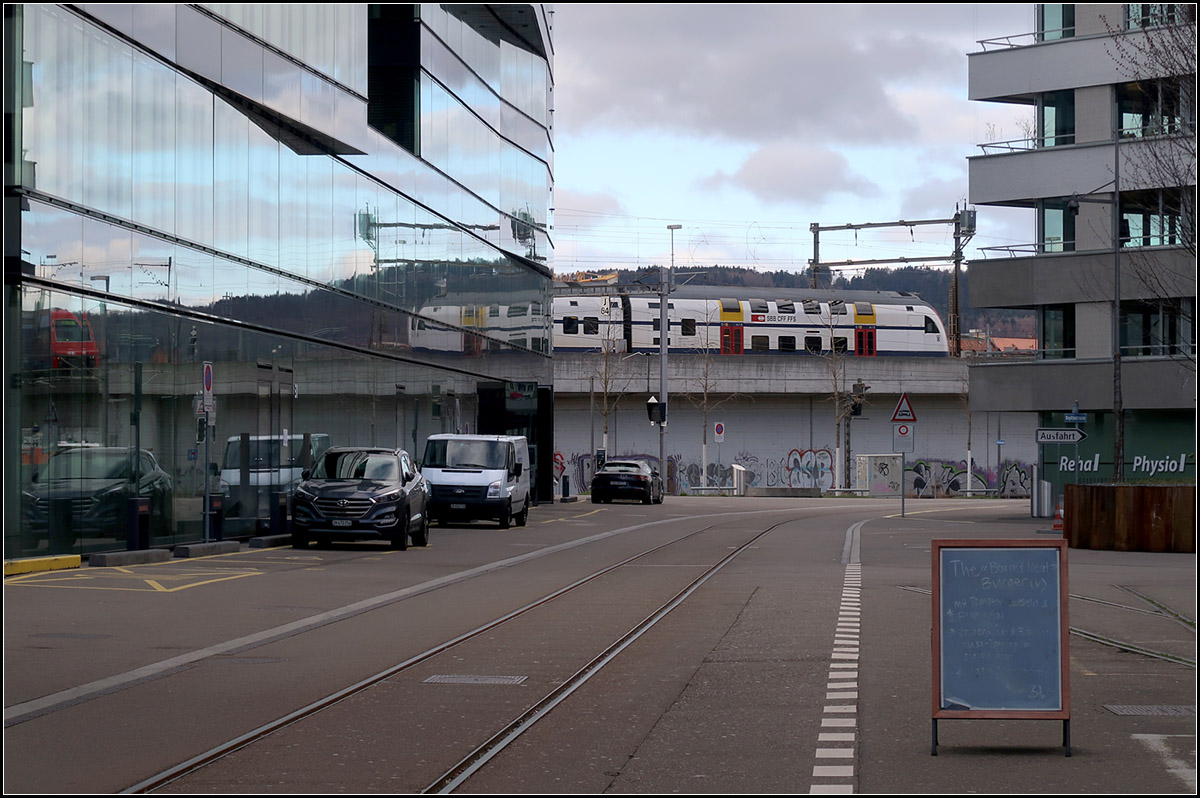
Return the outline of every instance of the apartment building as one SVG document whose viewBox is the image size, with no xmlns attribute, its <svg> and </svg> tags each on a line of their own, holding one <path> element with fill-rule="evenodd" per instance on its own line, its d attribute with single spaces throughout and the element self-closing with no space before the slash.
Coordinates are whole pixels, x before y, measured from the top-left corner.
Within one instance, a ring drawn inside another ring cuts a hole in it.
<svg viewBox="0 0 1200 798">
<path fill-rule="evenodd" d="M 983 362 L 970 368 L 971 409 L 1036 411 L 1040 428 L 1080 430 L 1082 441 L 1040 445 L 1040 476 L 1054 485 L 1112 480 L 1195 479 L 1195 136 L 1195 5 L 1046 4 L 1037 6 L 1033 32 L 1000 32 L 969 57 L 969 96 L 973 101 L 1027 104 L 1037 125 L 1032 138 L 987 144 L 969 162 L 971 203 L 1031 209 L 1035 220 L 1026 243 L 986 251 L 986 257 L 970 262 L 969 302 L 976 307 L 1034 309 L 1039 324 L 1037 353 L 1024 361 Z"/>
</svg>

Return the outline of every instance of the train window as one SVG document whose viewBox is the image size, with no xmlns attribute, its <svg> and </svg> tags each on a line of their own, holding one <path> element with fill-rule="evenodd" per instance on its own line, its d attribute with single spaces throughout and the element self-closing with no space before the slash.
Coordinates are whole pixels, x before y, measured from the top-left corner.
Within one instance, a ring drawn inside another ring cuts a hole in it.
<svg viewBox="0 0 1200 798">
<path fill-rule="evenodd" d="M 777 312 L 780 314 L 789 315 L 795 315 L 795 309 L 794 302 L 789 300 L 776 301 Z"/>
<path fill-rule="evenodd" d="M 765 335 L 755 335 L 751 337 L 751 351 L 758 352 L 763 352 L 770 351 L 769 341 L 769 337 Z"/>
<path fill-rule="evenodd" d="M 562 321 L 562 330 L 564 334 L 578 334 L 579 330 L 579 326 L 578 317 L 572 316 L 565 316 Z"/>
<path fill-rule="evenodd" d="M 796 338 L 793 336 L 780 336 L 778 340 L 778 349 L 782 352 L 792 352 L 796 351 Z"/>
<path fill-rule="evenodd" d="M 583 333 L 586 335 L 595 335 L 599 334 L 599 321 L 597 317 L 584 317 Z"/>
<path fill-rule="evenodd" d="M 499 305 L 491 305 L 489 308 L 489 317 L 499 317 L 500 313 Z"/>
<path fill-rule="evenodd" d="M 936 324 L 931 317 L 926 316 L 924 319 L 924 333 L 931 333 L 935 334 L 939 332 Z"/>
<path fill-rule="evenodd" d="M 767 302 L 761 299 L 749 299 L 750 312 L 757 314 L 765 314 L 769 313 L 769 308 Z"/>
<path fill-rule="evenodd" d="M 835 354 L 846 354 L 848 351 L 848 339 L 843 336 L 838 336 L 833 339 L 833 350 Z"/>
<path fill-rule="evenodd" d="M 829 305 L 831 314 L 836 315 L 844 315 L 847 313 L 844 300 L 832 300 Z"/>
<path fill-rule="evenodd" d="M 508 308 L 507 315 L 509 317 L 522 317 L 527 315 L 528 306 L 522 304 L 518 305 L 513 305 Z"/>
<path fill-rule="evenodd" d="M 535 301 L 530 303 L 530 315 L 534 317 L 541 317 L 543 314 L 543 307 L 542 303 L 538 301 Z"/>
<path fill-rule="evenodd" d="M 656 317 L 652 319 L 652 330 L 656 332 L 660 331 L 660 318 Z M 668 324 L 669 327 L 669 321 Z"/>
<path fill-rule="evenodd" d="M 822 344 L 820 336 L 806 336 L 804 340 L 805 350 L 812 354 L 820 354 L 822 351 Z"/>
<path fill-rule="evenodd" d="M 696 319 L 681 319 L 681 334 L 685 336 L 696 336 Z"/>
<path fill-rule="evenodd" d="M 739 300 L 723 298 L 719 299 L 721 311 L 727 313 L 738 313 L 741 309 Z"/>
<path fill-rule="evenodd" d="M 865 316 L 869 316 L 874 314 L 873 306 L 869 303 L 865 302 L 855 302 L 854 305 L 856 314 Z"/>
<path fill-rule="evenodd" d="M 820 314 L 820 306 L 818 302 L 814 300 L 805 300 L 802 304 L 803 311 L 807 314 L 818 315 Z"/>
</svg>

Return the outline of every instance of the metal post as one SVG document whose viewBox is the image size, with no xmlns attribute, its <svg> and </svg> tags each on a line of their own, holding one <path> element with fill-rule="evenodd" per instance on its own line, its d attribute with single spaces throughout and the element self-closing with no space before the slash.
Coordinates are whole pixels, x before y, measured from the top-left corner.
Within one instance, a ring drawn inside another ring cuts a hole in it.
<svg viewBox="0 0 1200 798">
<path fill-rule="evenodd" d="M 665 486 L 668 481 L 668 472 L 666 458 L 666 427 L 668 415 L 668 340 L 669 334 L 668 303 L 670 288 L 670 281 L 674 268 L 674 235 L 676 230 L 681 229 L 680 223 L 666 226 L 671 233 L 671 263 L 669 273 L 665 266 L 660 266 L 660 283 L 659 287 L 660 303 L 660 399 L 663 415 L 659 427 L 659 466 Z"/>
</svg>

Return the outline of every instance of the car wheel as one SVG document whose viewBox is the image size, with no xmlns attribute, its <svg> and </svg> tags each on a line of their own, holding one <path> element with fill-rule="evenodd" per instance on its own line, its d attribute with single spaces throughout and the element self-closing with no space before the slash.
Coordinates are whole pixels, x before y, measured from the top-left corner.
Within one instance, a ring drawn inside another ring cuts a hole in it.
<svg viewBox="0 0 1200 798">
<path fill-rule="evenodd" d="M 294 549 L 307 549 L 309 545 L 309 539 L 307 533 L 293 530 L 291 537 L 291 547 Z"/>
<path fill-rule="evenodd" d="M 600 503 L 600 498 L 595 494 L 594 493 L 591 497 L 591 503 Z"/>
<path fill-rule="evenodd" d="M 526 526 L 528 517 L 529 504 L 528 497 L 520 513 L 516 517 L 516 525 L 522 527 Z"/>
<path fill-rule="evenodd" d="M 417 526 L 411 533 L 411 540 L 414 547 L 418 546 L 423 547 L 428 545 L 429 531 L 428 519 L 423 514 Z"/>
<path fill-rule="evenodd" d="M 406 551 L 408 546 L 408 523 L 406 518 L 403 524 L 396 530 L 393 533 L 390 540 L 391 547 L 400 551 Z"/>
<path fill-rule="evenodd" d="M 511 500 L 510 500 L 499 520 L 499 527 L 502 529 L 508 529 L 511 527 L 512 515 L 512 511 Z"/>
</svg>

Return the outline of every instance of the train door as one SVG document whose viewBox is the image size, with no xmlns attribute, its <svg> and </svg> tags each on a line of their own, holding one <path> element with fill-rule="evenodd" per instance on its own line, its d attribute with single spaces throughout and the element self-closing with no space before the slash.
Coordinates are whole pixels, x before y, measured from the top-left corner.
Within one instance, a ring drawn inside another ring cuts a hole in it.
<svg viewBox="0 0 1200 798">
<path fill-rule="evenodd" d="M 875 356 L 877 352 L 877 337 L 875 308 L 869 303 L 855 302 L 854 307 L 855 335 L 855 354 L 859 356 Z"/>
<path fill-rule="evenodd" d="M 738 355 L 743 354 L 743 329 L 741 324 L 730 324 L 726 323 L 721 325 L 721 354 L 734 354 Z"/>
</svg>

